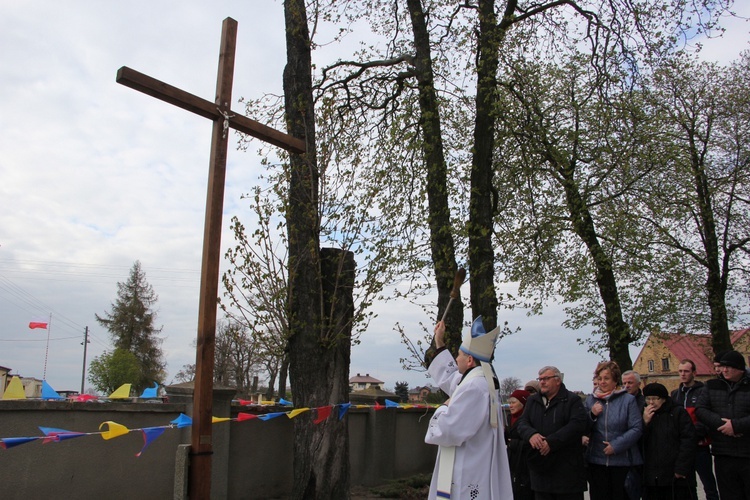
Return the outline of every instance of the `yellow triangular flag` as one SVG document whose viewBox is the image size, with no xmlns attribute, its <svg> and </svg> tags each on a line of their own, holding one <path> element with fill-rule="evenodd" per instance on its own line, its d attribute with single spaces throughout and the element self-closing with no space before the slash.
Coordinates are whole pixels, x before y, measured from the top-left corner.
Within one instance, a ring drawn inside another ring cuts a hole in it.
<svg viewBox="0 0 750 500">
<path fill-rule="evenodd" d="M 2 400 L 26 399 L 26 397 L 23 385 L 19 377 L 17 376 L 13 376 L 3 395 Z"/>
<path fill-rule="evenodd" d="M 108 440 L 117 437 L 121 436 L 130 432 L 130 430 L 125 426 L 112 421 L 106 421 L 99 425 L 99 431 L 105 425 L 109 427 L 109 429 L 101 434 L 103 439 Z"/>
<path fill-rule="evenodd" d="M 299 408 L 301 409 L 296 409 L 289 412 L 288 413 L 287 415 L 289 419 L 295 418 L 299 414 L 310 410 L 310 408 Z"/>
<path fill-rule="evenodd" d="M 130 398 L 131 384 L 127 383 L 121 386 L 110 395 L 108 399 L 125 399 Z"/>
<path fill-rule="evenodd" d="M 220 417 L 212 416 L 212 424 L 214 423 L 223 422 L 231 420 L 231 418 L 229 417 Z"/>
</svg>

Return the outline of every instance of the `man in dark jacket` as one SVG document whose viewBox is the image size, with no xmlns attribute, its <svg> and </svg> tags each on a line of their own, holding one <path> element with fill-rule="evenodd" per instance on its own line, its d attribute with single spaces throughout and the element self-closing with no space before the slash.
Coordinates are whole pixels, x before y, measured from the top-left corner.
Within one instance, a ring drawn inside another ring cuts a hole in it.
<svg viewBox="0 0 750 500">
<path fill-rule="evenodd" d="M 743 355 L 736 351 L 727 351 L 721 358 L 722 377 L 708 381 L 698 398 L 696 413 L 700 421 L 707 426 L 712 443 L 712 452 L 715 458 L 716 477 L 721 498 L 736 500 L 750 500 L 750 379 L 745 370 L 746 364 Z"/>
<path fill-rule="evenodd" d="M 641 381 L 640 374 L 633 370 L 627 370 L 621 374 L 622 385 L 628 393 L 635 397 L 639 411 L 642 412 L 645 407 L 645 400 L 641 388 Z M 627 498 L 631 500 L 640 500 L 642 496 L 642 479 L 643 473 L 641 464 L 631 467 L 626 477 L 625 484 L 625 489 L 627 494 Z M 642 441 L 639 439 L 639 449 L 642 449 Z"/>
<path fill-rule="evenodd" d="M 540 392 L 529 397 L 523 414 L 518 423 L 518 432 L 522 439 L 527 440 L 532 448 L 529 464 L 531 484 L 536 500 L 582 500 L 586 485 L 582 440 L 587 424 L 587 414 L 580 397 L 565 388 L 560 371 L 556 367 L 546 366 L 539 371 Z"/>
<path fill-rule="evenodd" d="M 696 449 L 694 424 L 685 409 L 675 404 L 669 397 L 666 387 L 658 383 L 650 383 L 644 388 L 643 392 L 647 405 L 643 414 L 644 423 L 643 448 L 644 455 L 643 478 L 648 500 L 696 499 L 696 487 L 694 465 Z"/>
<path fill-rule="evenodd" d="M 710 453 L 710 441 L 707 437 L 707 427 L 697 420 L 696 411 L 698 396 L 705 386 L 702 382 L 695 380 L 696 367 L 694 362 L 689 359 L 682 359 L 677 367 L 681 382 L 679 388 L 671 392 L 672 400 L 687 411 L 695 425 L 695 434 L 697 445 L 695 464 L 696 471 L 701 480 L 707 500 L 720 500 L 713 470 L 713 459 Z"/>
</svg>

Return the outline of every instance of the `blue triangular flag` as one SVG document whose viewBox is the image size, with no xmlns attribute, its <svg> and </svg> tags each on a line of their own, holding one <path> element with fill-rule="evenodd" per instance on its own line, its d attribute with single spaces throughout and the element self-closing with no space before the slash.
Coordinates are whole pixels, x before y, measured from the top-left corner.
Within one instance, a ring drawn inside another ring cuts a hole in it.
<svg viewBox="0 0 750 500">
<path fill-rule="evenodd" d="M 35 440 L 39 439 L 39 437 L 18 437 L 16 438 L 4 438 L 0 439 L 0 447 L 6 449 L 21 445 Z"/>
<path fill-rule="evenodd" d="M 269 413 L 264 415 L 260 415 L 259 414 L 258 419 L 265 420 L 263 421 L 268 420 L 284 415 L 286 415 L 286 412 L 277 412 L 273 413 Z"/>
<path fill-rule="evenodd" d="M 339 405 L 338 415 L 338 419 L 341 420 L 347 412 L 351 406 L 351 403 L 346 403 Z"/>
<path fill-rule="evenodd" d="M 57 393 L 47 382 L 46 380 L 42 380 L 42 399 L 65 399 Z"/>
<path fill-rule="evenodd" d="M 40 427 L 39 428 L 48 439 L 46 439 L 42 442 L 45 444 L 51 442 L 57 442 L 78 437 L 85 436 L 85 433 L 70 431 L 63 429 L 47 427 Z"/>
<path fill-rule="evenodd" d="M 279 399 L 279 404 L 283 406 L 294 406 L 293 403 L 282 398 Z"/>
<path fill-rule="evenodd" d="M 165 427 L 151 427 L 149 428 L 142 428 L 141 430 L 143 434 L 144 444 L 141 450 L 136 455 L 136 457 L 140 457 L 150 443 L 161 435 L 165 431 Z"/>
<path fill-rule="evenodd" d="M 192 425 L 192 418 L 182 413 L 181 413 L 178 417 L 169 423 L 176 424 L 178 428 L 182 428 L 187 427 Z"/>
<path fill-rule="evenodd" d="M 140 398 L 157 398 L 158 387 L 159 387 L 158 383 L 154 382 L 154 386 L 153 387 L 144 389 L 143 393 L 141 394 Z"/>
<path fill-rule="evenodd" d="M 401 406 L 400 404 L 387 399 L 386 398 L 385 403 L 386 408 L 400 408 Z"/>
</svg>

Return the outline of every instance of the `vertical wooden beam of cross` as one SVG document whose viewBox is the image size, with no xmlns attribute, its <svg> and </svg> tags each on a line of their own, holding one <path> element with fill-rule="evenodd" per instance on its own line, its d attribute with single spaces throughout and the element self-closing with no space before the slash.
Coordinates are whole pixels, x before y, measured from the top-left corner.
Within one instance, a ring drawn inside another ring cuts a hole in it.
<svg viewBox="0 0 750 500">
<path fill-rule="evenodd" d="M 191 456 L 188 485 L 190 498 L 210 499 L 212 439 L 212 399 L 215 341 L 222 219 L 228 139 L 228 129 L 232 128 L 294 153 L 303 154 L 307 149 L 304 141 L 259 123 L 231 110 L 231 101 L 237 30 L 237 22 L 229 17 L 223 20 L 215 103 L 205 100 L 126 67 L 120 68 L 117 73 L 117 82 L 197 114 L 213 121 L 203 245 L 196 357 L 196 374 L 194 382 L 193 420 L 191 432 Z"/>
</svg>

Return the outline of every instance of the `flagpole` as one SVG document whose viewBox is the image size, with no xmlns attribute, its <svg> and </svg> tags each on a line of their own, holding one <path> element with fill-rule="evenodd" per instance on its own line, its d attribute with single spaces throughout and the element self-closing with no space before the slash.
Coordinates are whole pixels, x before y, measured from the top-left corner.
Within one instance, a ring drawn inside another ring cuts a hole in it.
<svg viewBox="0 0 750 500">
<path fill-rule="evenodd" d="M 46 345 L 44 365 L 43 376 L 43 380 L 46 381 L 46 376 L 48 356 L 49 345 L 51 326 L 52 317 L 52 313 L 50 313 L 49 316 L 49 321 L 47 327 L 47 333 L 48 331 Z"/>
</svg>

